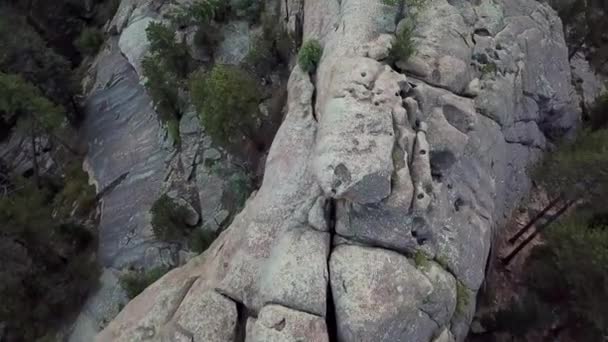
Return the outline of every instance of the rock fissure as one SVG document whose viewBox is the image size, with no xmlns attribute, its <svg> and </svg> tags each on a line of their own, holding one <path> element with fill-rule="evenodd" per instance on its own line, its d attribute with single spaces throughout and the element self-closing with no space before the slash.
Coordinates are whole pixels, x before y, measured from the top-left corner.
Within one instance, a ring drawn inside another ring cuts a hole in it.
<svg viewBox="0 0 608 342">
<path fill-rule="evenodd" d="M 336 206 L 335 199 L 329 199 L 326 217 L 330 235 L 330 251 L 328 254 L 327 262 L 328 274 L 329 275 L 327 283 L 326 311 L 326 315 L 325 319 L 327 328 L 329 342 L 338 342 L 337 336 L 336 309 L 333 296 L 331 283 L 332 281 L 331 277 L 332 271 L 330 267 L 330 260 L 334 246 L 334 238 L 336 234 L 335 225 L 336 227 Z"/>
</svg>

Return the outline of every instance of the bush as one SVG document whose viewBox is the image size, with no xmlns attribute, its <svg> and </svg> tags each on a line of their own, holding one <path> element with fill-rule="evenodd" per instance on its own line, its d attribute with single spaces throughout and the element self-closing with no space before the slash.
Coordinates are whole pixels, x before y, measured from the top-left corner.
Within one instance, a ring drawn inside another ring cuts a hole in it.
<svg viewBox="0 0 608 342">
<path fill-rule="evenodd" d="M 221 0 L 195 0 L 190 6 L 178 8 L 168 15 L 169 16 L 173 24 L 178 27 L 184 27 L 192 25 L 206 25 L 213 20 L 221 9 L 225 6 Z"/>
<path fill-rule="evenodd" d="M 608 92 L 598 97 L 595 102 L 590 111 L 588 120 L 590 120 L 591 128 L 595 130 L 604 128 L 604 129 L 608 128 Z"/>
<path fill-rule="evenodd" d="M 457 294 L 456 313 L 461 315 L 466 314 L 466 310 L 467 310 L 470 303 L 470 296 L 469 291 L 464 284 L 459 281 L 457 281 Z"/>
<path fill-rule="evenodd" d="M 170 270 L 169 268 L 165 267 L 158 267 L 142 272 L 138 271 L 132 271 L 128 273 L 121 276 L 119 280 L 121 285 L 126 292 L 129 299 L 132 299 L 136 297 L 141 293 L 148 287 L 158 280 Z"/>
<path fill-rule="evenodd" d="M 39 188 L 30 179 L 11 179 L 9 186 L 10 194 L 0 196 L 0 293 L 0 321 L 6 324 L 6 329 L 16 340 L 32 341 L 46 333 L 63 319 L 76 312 L 98 279 L 99 269 L 95 260 L 96 240 L 91 231 L 78 224 L 72 223 L 54 215 L 53 189 L 43 187 Z"/>
<path fill-rule="evenodd" d="M 195 229 L 192 233 L 189 239 L 189 248 L 193 251 L 200 254 L 207 250 L 211 245 L 216 238 L 217 238 L 217 234 L 214 232 L 209 230 Z"/>
<path fill-rule="evenodd" d="M 150 53 L 157 61 L 164 71 L 168 73 L 173 74 L 180 78 L 186 77 L 190 71 L 191 60 L 186 42 L 176 42 L 175 32 L 173 28 L 162 23 L 151 22 L 146 29 L 147 37 L 150 43 Z"/>
<path fill-rule="evenodd" d="M 589 204 L 602 206 L 602 202 L 598 200 L 603 198 L 608 192 L 608 130 L 604 129 L 596 131 L 587 130 L 580 133 L 578 138 L 573 143 L 564 143 L 534 171 L 534 178 L 543 184 L 545 188 L 557 195 L 558 193 L 563 192 L 570 198 L 577 198 L 581 197 L 587 199 Z"/>
<path fill-rule="evenodd" d="M 145 85 L 158 113 L 160 121 L 164 124 L 171 120 L 180 118 L 182 114 L 182 105 L 179 96 L 179 90 L 180 84 L 176 75 L 164 68 L 159 56 L 146 56 L 142 62 L 143 73 L 146 78 Z"/>
<path fill-rule="evenodd" d="M 74 214 L 85 214 L 95 206 L 96 202 L 96 196 L 95 187 L 89 184 L 89 178 L 87 173 L 83 171 L 80 162 L 73 162 L 66 167 L 65 175 L 63 179 L 63 186 L 60 192 L 55 196 L 54 203 L 61 217 L 68 217 L 72 215 L 72 210 L 75 209 Z"/>
<path fill-rule="evenodd" d="M 76 38 L 75 44 L 81 54 L 91 56 L 96 54 L 101 46 L 104 42 L 104 36 L 102 32 L 98 28 L 92 27 L 85 27 L 82 31 L 77 39 Z"/>
<path fill-rule="evenodd" d="M 224 144 L 237 141 L 242 137 L 252 137 L 256 125 L 258 109 L 258 103 L 261 97 L 258 85 L 250 74 L 237 67 L 226 65 L 215 65 L 211 71 L 206 74 L 198 73 L 192 78 L 190 87 L 192 100 L 199 114 L 205 130 L 217 143 Z"/>
<path fill-rule="evenodd" d="M 608 302 L 608 226 L 589 227 L 588 222 L 589 217 L 578 216 L 569 219 L 548 229 L 544 235 L 546 240 L 546 249 L 542 259 L 535 259 L 533 265 L 529 270 L 529 284 L 546 300 L 560 303 L 571 312 L 593 326 L 604 334 L 608 334 L 608 307 L 604 304 Z"/>
<path fill-rule="evenodd" d="M 151 222 L 154 234 L 158 239 L 166 241 L 180 241 L 190 233 L 190 228 L 183 222 L 188 213 L 185 207 L 180 206 L 172 199 L 168 195 L 163 194 L 154 202 L 151 208 L 152 219 Z"/>
<path fill-rule="evenodd" d="M 258 0 L 238 0 L 235 7 L 236 15 L 237 17 L 247 19 L 250 23 L 254 23 L 258 21 L 261 13 L 263 9 L 263 2 Z"/>
<path fill-rule="evenodd" d="M 298 54 L 298 63 L 303 71 L 310 73 L 315 71 L 319 63 L 322 56 L 323 51 L 321 46 L 319 42 L 315 40 L 309 40 L 303 44 Z"/>
<path fill-rule="evenodd" d="M 396 35 L 396 39 L 390 50 L 389 54 L 389 58 L 390 62 L 394 63 L 398 61 L 404 62 L 408 61 L 410 57 L 414 55 L 416 51 L 415 44 L 413 37 L 414 29 L 414 24 L 413 19 L 405 23 L 399 30 Z"/>
</svg>

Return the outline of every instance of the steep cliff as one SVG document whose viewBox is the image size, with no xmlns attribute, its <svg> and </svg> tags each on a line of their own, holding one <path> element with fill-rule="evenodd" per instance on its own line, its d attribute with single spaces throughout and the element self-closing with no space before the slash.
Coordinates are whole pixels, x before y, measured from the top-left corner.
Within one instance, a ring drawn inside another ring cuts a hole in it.
<svg viewBox="0 0 608 342">
<path fill-rule="evenodd" d="M 530 186 L 526 170 L 555 139 L 569 133 L 579 119 L 578 99 L 571 84 L 570 68 L 560 20 L 552 9 L 533 0 L 463 1 L 430 0 L 418 10 L 415 37 L 418 52 L 409 61 L 397 61 L 395 69 L 385 60 L 396 33 L 411 9 L 377 0 L 309 1 L 283 2 L 284 24 L 296 33 L 301 24 L 305 39 L 318 38 L 325 50 L 317 73 L 311 76 L 294 67 L 289 81 L 287 114 L 269 152 L 262 186 L 248 201 L 244 209 L 206 252 L 165 276 L 133 300 L 96 339 L 100 341 L 298 341 L 463 341 L 475 307 L 475 295 L 482 283 L 493 231 L 499 228 Z"/>
</svg>

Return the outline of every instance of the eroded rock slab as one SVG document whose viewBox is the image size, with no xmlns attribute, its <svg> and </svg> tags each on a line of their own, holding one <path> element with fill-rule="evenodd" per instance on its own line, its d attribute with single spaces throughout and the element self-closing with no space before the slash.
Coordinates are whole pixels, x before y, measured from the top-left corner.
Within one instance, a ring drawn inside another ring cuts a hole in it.
<svg viewBox="0 0 608 342">
<path fill-rule="evenodd" d="M 291 342 L 304 341 L 327 342 L 329 341 L 326 324 L 322 318 L 309 314 L 297 311 L 278 305 L 270 305 L 263 308 L 260 313 L 251 330 L 247 332 L 246 342 Z"/>
<path fill-rule="evenodd" d="M 333 294 L 339 341 L 428 341 L 438 327 L 436 323 L 426 314 L 419 310 L 425 298 L 433 292 L 433 284 L 404 257 L 394 252 L 385 250 L 354 246 L 338 246 L 332 253 L 330 260 L 331 288 Z"/>
</svg>

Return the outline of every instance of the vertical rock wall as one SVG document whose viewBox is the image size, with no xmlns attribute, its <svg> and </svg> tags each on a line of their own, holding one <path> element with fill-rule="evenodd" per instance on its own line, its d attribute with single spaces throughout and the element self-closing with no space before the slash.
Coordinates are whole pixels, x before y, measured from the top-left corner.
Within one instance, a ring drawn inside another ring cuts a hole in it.
<svg viewBox="0 0 608 342">
<path fill-rule="evenodd" d="M 398 61 L 396 70 L 384 62 L 398 26 L 398 9 L 375 0 L 307 1 L 285 1 L 286 24 L 303 22 L 304 39 L 317 38 L 324 47 L 324 55 L 314 78 L 295 67 L 289 82 L 288 113 L 269 152 L 263 184 L 236 219 L 208 251 L 181 268 L 171 272 L 132 301 L 96 339 L 100 341 L 330 341 L 463 341 L 475 307 L 475 295 L 482 283 L 493 230 L 500 226 L 530 186 L 526 168 L 557 138 L 576 126 L 578 115 L 560 22 L 551 9 L 532 0 L 476 1 L 429 0 L 419 13 L 415 34 L 419 52 L 409 61 Z"/>
</svg>

